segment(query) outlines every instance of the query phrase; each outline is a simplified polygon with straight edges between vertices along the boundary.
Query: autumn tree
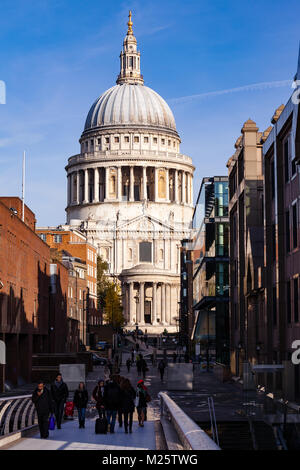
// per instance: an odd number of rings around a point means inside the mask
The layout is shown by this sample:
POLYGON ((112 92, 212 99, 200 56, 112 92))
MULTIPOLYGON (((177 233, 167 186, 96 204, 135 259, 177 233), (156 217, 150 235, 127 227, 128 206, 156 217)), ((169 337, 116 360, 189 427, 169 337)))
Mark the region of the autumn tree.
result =
POLYGON ((118 328, 123 326, 125 322, 123 315, 122 303, 121 296, 121 291, 119 285, 108 277, 108 263, 98 256, 97 261, 97 290, 98 306, 104 313, 104 319, 105 323, 110 324, 115 328, 118 328))

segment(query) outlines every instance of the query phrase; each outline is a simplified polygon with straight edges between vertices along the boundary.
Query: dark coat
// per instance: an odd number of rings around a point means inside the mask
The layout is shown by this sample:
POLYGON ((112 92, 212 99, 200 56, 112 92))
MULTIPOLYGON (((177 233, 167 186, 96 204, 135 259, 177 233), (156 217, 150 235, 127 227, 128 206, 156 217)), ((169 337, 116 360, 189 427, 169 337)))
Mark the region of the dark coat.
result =
POLYGON ((53 382, 51 385, 51 391, 52 399, 57 403, 62 401, 64 402, 67 400, 69 392, 68 389, 67 385, 63 382, 62 383, 58 388, 53 382))
POLYGON ((115 382, 111 381, 105 385, 104 390, 104 400, 105 408, 108 410, 119 410, 122 402, 121 392, 119 387, 115 382))
POLYGON ((97 385, 94 389, 92 395, 96 402, 96 408, 99 409, 104 406, 105 406, 104 399, 104 392, 105 391, 101 392, 101 389, 99 385, 97 385))
POLYGON ((145 360, 143 359, 139 362, 141 362, 141 369, 142 371, 146 371, 147 369, 147 364, 145 360))
POLYGON ((138 387, 137 390, 138 398, 139 396, 138 408, 146 408, 147 406, 146 395, 147 397, 147 390, 141 389, 143 388, 138 387))
POLYGON ((135 404, 134 402, 136 395, 136 393, 132 386, 129 390, 125 390, 121 389, 121 394, 122 398, 121 405, 121 411, 127 413, 133 413, 135 408, 135 404))
POLYGON ((75 406, 79 409, 85 408, 87 407, 88 399, 88 393, 86 389, 82 390, 77 389, 74 394, 74 398, 73 401, 75 406))
POLYGON ((39 397, 38 392, 38 388, 36 388, 32 395, 32 400, 35 405, 36 409, 38 415, 48 415, 53 412, 53 406, 51 398, 51 395, 49 391, 45 386, 43 392, 39 397))

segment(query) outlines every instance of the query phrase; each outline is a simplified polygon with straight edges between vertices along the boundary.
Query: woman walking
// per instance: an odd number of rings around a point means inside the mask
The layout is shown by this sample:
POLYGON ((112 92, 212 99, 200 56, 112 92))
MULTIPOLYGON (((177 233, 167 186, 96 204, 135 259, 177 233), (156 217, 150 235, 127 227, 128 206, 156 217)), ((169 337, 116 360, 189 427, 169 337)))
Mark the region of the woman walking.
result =
POLYGON ((74 404, 78 411, 79 427, 80 428, 85 428, 85 414, 88 401, 88 393, 85 387, 85 386, 84 382, 80 382, 77 390, 75 391, 73 400, 74 404))
POLYGON ((104 418, 105 416, 104 396, 104 385, 105 385, 103 380, 99 380, 97 385, 94 389, 92 395, 92 396, 96 403, 96 408, 98 412, 99 416, 99 418, 104 418))
POLYGON ((150 396, 149 396, 147 387, 144 385, 144 381, 143 380, 139 380, 137 387, 136 395, 137 401, 137 408, 139 425, 140 427, 144 427, 144 423, 146 415, 147 409, 147 402, 150 401, 150 396))
POLYGON ((128 424, 129 426, 129 433, 132 433, 133 414, 135 407, 134 401, 136 396, 136 393, 129 380, 129 379, 125 378, 120 385, 122 400, 122 411, 124 418, 124 423, 125 433, 128 434, 128 424))

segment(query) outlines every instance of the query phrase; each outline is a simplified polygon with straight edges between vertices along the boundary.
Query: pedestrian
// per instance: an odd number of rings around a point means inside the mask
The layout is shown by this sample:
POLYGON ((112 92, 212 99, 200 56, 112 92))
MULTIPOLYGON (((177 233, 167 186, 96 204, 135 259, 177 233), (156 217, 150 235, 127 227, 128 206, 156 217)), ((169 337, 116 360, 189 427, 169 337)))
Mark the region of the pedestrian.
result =
POLYGON ((110 374, 111 374, 107 364, 106 364, 104 368, 104 380, 105 382, 109 380, 109 378, 110 374))
POLYGON ((133 413, 134 413, 135 405, 134 401, 135 399, 136 393, 129 380, 127 378, 122 381, 120 386, 122 399, 122 411, 124 418, 124 423, 125 433, 128 434, 128 424, 129 426, 129 433, 132 433, 133 413))
POLYGON ((67 385, 63 381, 62 376, 59 372, 56 377, 55 381, 51 385, 51 394, 54 404, 54 409, 56 420, 57 425, 57 429, 61 429, 61 424, 64 410, 64 406, 67 399, 69 393, 67 385))
POLYGON ((165 364, 163 360, 161 359, 158 365, 158 367, 161 377, 161 381, 163 381, 164 374, 165 368, 165 364))
POLYGON ((109 360, 108 359, 107 366, 110 372, 110 374, 112 374, 113 366, 111 361, 109 360))
POLYGON ((109 380, 106 384, 104 388, 104 401, 106 412, 108 424, 110 425, 110 433, 114 433, 114 429, 116 420, 117 412, 120 407, 121 401, 121 392, 119 387, 116 381, 116 376, 111 375, 109 380))
POLYGON ((36 411, 37 411, 38 421, 40 433, 40 438, 44 439, 48 438, 49 434, 49 416, 53 411, 53 406, 50 392, 45 386, 43 381, 40 381, 37 386, 32 395, 32 401, 35 405, 36 411))
POLYGON ((129 357, 126 362, 126 366, 127 366, 128 373, 130 373, 131 361, 131 360, 129 357))
MULTIPOLYGON (((118 414, 117 412, 119 427, 122 427, 123 421, 123 414, 122 410, 121 401, 118 408, 118 414)), ((117 383, 120 388, 122 383, 125 379, 125 378, 121 376, 116 374, 115 377, 116 383, 117 383)))
POLYGON ((147 364, 145 360, 141 354, 140 365, 143 376, 143 379, 145 379, 146 375, 146 373, 148 370, 147 364))
POLYGON ((136 357, 136 361, 137 373, 139 376, 141 375, 142 367, 141 355, 137 355, 136 357))
POLYGON ((139 344, 140 343, 136 342, 136 350, 138 353, 139 349, 139 344))
POLYGON ((96 408, 98 412, 99 416, 99 418, 105 418, 105 407, 104 396, 105 384, 103 380, 99 380, 97 385, 94 389, 92 393, 92 396, 96 403, 96 408))
POLYGON ((135 351, 134 347, 133 349, 132 347, 131 355, 131 359, 132 363, 134 363, 135 351))
POLYGON ((176 363, 177 359, 177 355, 175 351, 173 354, 173 363, 176 363))
POLYGON ((74 398, 73 400, 74 404, 78 411, 79 428, 85 428, 85 415, 88 402, 88 393, 85 387, 85 386, 84 382, 80 382, 77 389, 74 394, 74 398))
POLYGON ((136 393, 137 405, 138 418, 139 424, 140 427, 144 427, 144 423, 147 410, 147 402, 150 401, 150 397, 148 393, 147 387, 144 385, 144 381, 142 379, 138 381, 136 393))

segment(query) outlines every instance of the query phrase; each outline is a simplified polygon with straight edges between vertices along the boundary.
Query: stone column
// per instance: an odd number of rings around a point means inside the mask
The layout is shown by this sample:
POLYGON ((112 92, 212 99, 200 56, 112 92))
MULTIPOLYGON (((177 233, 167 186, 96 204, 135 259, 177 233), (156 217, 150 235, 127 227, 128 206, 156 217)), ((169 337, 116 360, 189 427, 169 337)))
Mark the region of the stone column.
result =
POLYGON ((117 179, 118 181, 118 188, 117 197, 118 201, 122 201, 122 167, 118 167, 117 171, 118 173, 117 179))
POLYGON ((185 173, 186 172, 182 171, 182 203, 183 205, 186 201, 186 197, 184 196, 186 196, 185 187, 185 173))
POLYGON ((132 165, 130 168, 130 188, 129 197, 129 201, 134 201, 134 168, 132 165))
POLYGON ((154 201, 157 202, 158 198, 158 170, 155 166, 154 171, 154 181, 155 179, 154 184, 154 201))
POLYGON ((146 200, 147 200, 147 179, 146 170, 146 166, 143 166, 143 199, 146 200))
POLYGON ((163 283, 162 282, 161 287, 161 321, 164 325, 165 324, 166 314, 165 308, 166 306, 166 299, 165 284, 163 283))
POLYGON ((143 325, 144 325, 145 321, 144 316, 144 305, 145 297, 144 293, 145 291, 144 286, 145 288, 145 284, 144 282, 140 282, 140 293, 139 297, 140 301, 139 306, 140 306, 139 311, 139 323, 143 325))
POLYGON ((166 168, 166 202, 170 202, 170 195, 169 178, 169 170, 170 169, 166 168))
POLYGON ((83 203, 86 204, 89 202, 88 197, 88 169, 85 169, 84 172, 84 199, 83 203))
POLYGON ((170 324, 170 299, 169 284, 165 284, 165 322, 166 324, 170 324))
POLYGON ((190 202, 192 206, 193 203, 193 176, 194 175, 190 174, 190 202))
POLYGON ((108 200, 109 198, 109 167, 106 167, 105 170, 105 200, 108 200))
POLYGON ((80 202, 80 172, 79 170, 77 171, 76 180, 77 184, 76 185, 76 204, 79 204, 80 202))
POLYGON ((94 168, 94 198, 93 202, 95 203, 99 202, 99 173, 98 168, 94 168))
POLYGON ((157 322, 157 283, 155 282, 153 282, 152 303, 152 318, 151 320, 152 324, 156 324, 157 322))
POLYGON ((134 305, 133 292, 133 281, 130 281, 129 284, 129 313, 130 323, 133 324, 134 305))
POLYGON ((175 173, 175 179, 174 183, 175 189, 175 203, 177 204, 179 203, 178 190, 178 171, 176 168, 175 173))
POLYGON ((70 174, 68 174, 67 179, 67 205, 69 206, 71 202, 71 178, 70 174))

